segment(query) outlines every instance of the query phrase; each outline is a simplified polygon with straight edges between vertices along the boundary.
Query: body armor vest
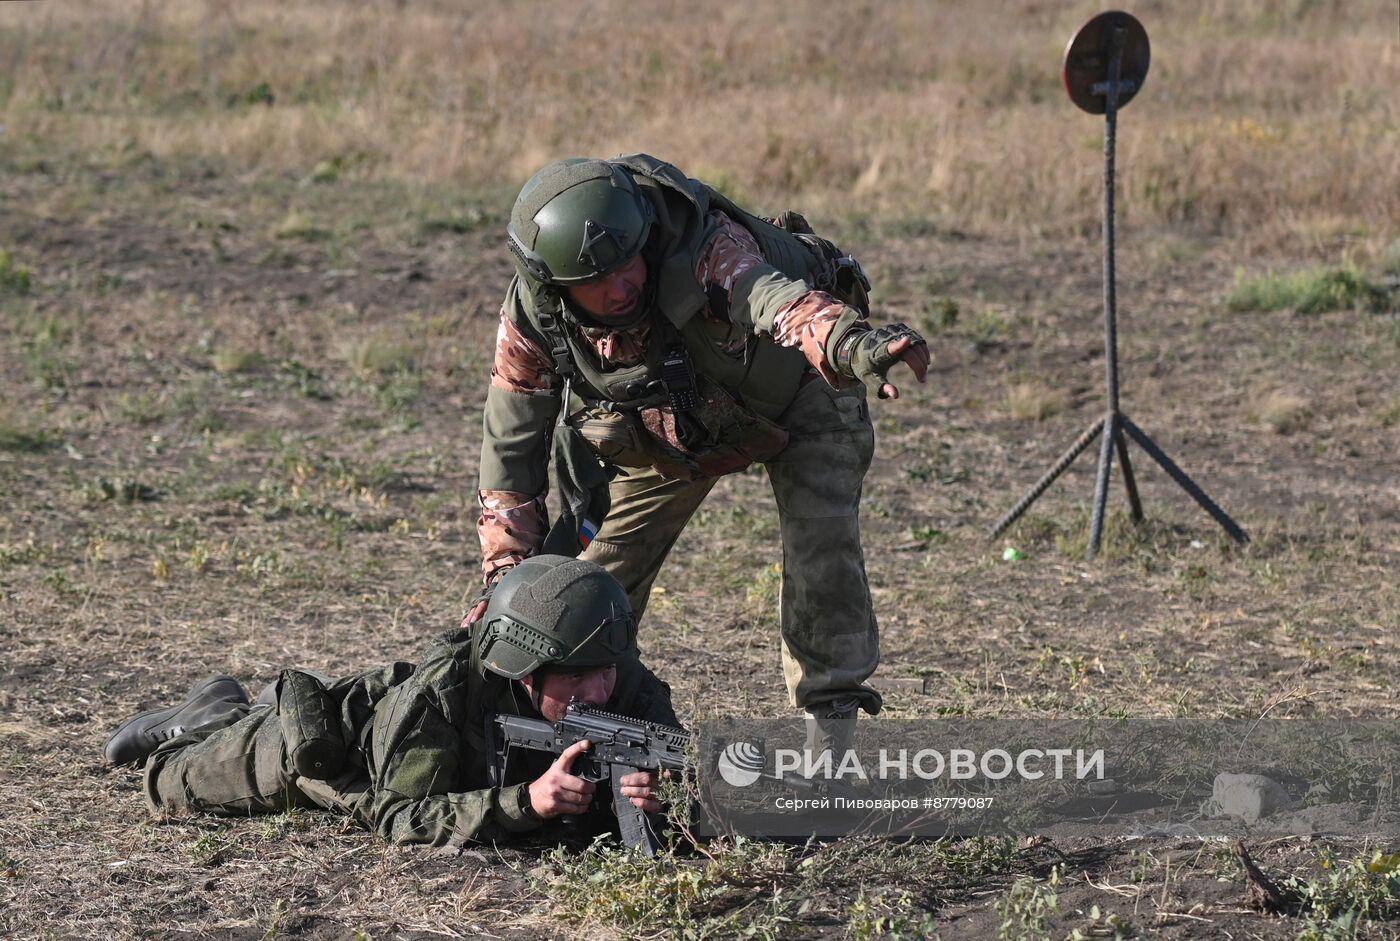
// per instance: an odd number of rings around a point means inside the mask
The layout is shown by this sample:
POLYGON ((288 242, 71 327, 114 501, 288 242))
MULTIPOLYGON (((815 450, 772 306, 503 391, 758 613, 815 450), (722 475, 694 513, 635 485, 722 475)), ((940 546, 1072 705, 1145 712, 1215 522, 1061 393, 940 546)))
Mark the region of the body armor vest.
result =
POLYGON ((748 408, 772 421, 791 403, 807 362, 799 349, 780 347, 768 337, 749 336, 740 356, 720 349, 740 327, 704 321, 695 316, 709 301, 694 272, 698 253, 714 231, 707 216, 712 209, 719 209, 752 233, 766 261, 789 278, 811 282, 822 261, 798 236, 750 213, 701 182, 688 179, 674 167, 648 155, 633 155, 614 161, 632 173, 656 211, 656 229, 648 253, 649 276, 645 303, 654 319, 645 359, 638 365, 603 372, 592 349, 580 341, 566 324, 562 300, 556 291, 522 276, 516 279, 506 306, 525 315, 527 332, 536 336, 551 354, 561 372, 583 404, 630 411, 668 402, 660 384, 661 364, 669 349, 683 343, 697 374, 715 382, 748 408))

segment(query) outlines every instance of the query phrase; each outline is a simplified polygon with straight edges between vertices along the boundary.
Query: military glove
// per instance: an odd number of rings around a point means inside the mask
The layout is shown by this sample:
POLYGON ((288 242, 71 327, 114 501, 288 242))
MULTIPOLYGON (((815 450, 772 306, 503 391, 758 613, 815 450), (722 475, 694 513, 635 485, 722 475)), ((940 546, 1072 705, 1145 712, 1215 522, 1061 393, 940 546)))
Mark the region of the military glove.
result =
POLYGON ((459 625, 459 630, 467 629, 484 615, 495 586, 495 581, 484 586, 472 602, 467 613, 462 619, 459 625))
POLYGON ((864 384, 867 390, 882 398, 886 397, 882 390, 888 381, 887 376, 891 368, 912 351, 927 344, 924 338, 915 330, 903 323, 894 323, 874 329, 863 330, 853 329, 838 342, 836 364, 839 372, 864 384), (909 337, 913 342, 909 348, 898 354, 890 354, 889 349, 895 342, 909 337))

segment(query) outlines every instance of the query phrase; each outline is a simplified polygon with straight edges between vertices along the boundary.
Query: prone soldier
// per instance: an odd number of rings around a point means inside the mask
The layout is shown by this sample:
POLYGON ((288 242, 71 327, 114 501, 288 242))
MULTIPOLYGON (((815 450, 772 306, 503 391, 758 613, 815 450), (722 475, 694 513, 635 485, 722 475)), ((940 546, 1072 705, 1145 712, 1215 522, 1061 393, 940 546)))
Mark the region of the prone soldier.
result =
MULTIPOLYGON (((444 845, 507 841, 569 815, 599 833, 614 825, 611 805, 594 800, 595 785, 573 773, 572 765, 592 744, 582 739, 557 757, 528 752, 502 781, 492 783, 495 756, 485 737, 494 715, 560 721, 572 700, 654 723, 676 727, 669 688, 637 659, 636 620, 620 585, 596 563, 544 554, 517 566, 501 581, 483 618, 428 650, 417 665, 401 662, 322 684, 305 672, 289 671, 254 704, 234 679, 218 676, 196 686, 183 704, 127 719, 107 740, 103 754, 113 763, 144 761, 145 794, 152 810, 241 816, 315 807, 343 812, 394 843, 444 845)), ((660 812, 657 773, 637 770, 616 782, 635 808, 646 813, 660 812)))

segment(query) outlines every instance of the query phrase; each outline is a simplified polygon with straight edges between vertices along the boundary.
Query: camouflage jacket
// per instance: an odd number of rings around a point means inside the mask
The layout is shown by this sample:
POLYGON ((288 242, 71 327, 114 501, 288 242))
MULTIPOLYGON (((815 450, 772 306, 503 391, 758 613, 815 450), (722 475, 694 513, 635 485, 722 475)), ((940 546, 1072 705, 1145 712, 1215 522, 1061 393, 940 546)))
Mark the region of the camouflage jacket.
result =
MULTIPOLYGON (((488 771, 495 756, 488 753, 484 732, 489 715, 500 713, 540 718, 517 683, 481 671, 472 662, 469 633, 461 630, 427 651, 416 666, 404 664, 340 681, 330 688, 333 694, 353 690, 345 699, 346 740, 359 743, 351 755, 368 773, 368 787, 356 798, 332 800, 331 805, 350 810, 359 821, 393 843, 440 846, 508 841, 519 834, 555 824, 534 820, 521 812, 521 791, 550 765, 551 755, 520 763, 509 780, 492 787, 488 771), (354 692, 385 680, 391 683, 372 704, 354 692), (356 698, 369 709, 352 710, 349 703, 356 698)), ((669 687, 635 658, 620 662, 614 694, 605 707, 611 711, 669 725, 680 725, 671 706, 669 687)), ((612 807, 599 801, 584 822, 600 833, 612 826, 612 807)))

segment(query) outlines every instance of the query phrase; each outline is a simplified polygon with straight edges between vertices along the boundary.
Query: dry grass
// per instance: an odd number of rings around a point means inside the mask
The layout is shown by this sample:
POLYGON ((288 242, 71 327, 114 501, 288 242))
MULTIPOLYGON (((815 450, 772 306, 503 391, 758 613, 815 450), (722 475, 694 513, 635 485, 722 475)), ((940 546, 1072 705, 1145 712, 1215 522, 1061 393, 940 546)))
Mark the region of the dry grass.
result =
POLYGON ((1292 434, 1306 427, 1310 416, 1307 400, 1295 394, 1287 392, 1273 392, 1259 398, 1252 411, 1258 420, 1278 434, 1287 435, 1292 434))
MULTIPOLYGON (((839 13, 802 4, 664 3, 637 24, 635 8, 613 0, 523 14, 511 3, 228 3, 185 4, 6 4, 0 7, 0 59, 11 64, 0 87, 0 112, 11 136, 104 153, 116 163, 144 154, 209 158, 323 180, 347 174, 451 182, 510 192, 542 161, 566 154, 650 150, 696 174, 736 181, 753 201, 836 211, 849 208, 950 220, 961 226, 1091 230, 1099 217, 1101 122, 1071 108, 1057 84, 1064 39, 1098 6, 1009 0, 989 5, 894 2, 839 13)), ((1188 223, 1265 242, 1288 236, 1300 245, 1344 236, 1383 249, 1400 214, 1400 140, 1393 89, 1400 84, 1393 6, 1299 0, 1204 0, 1191 4, 1139 3, 1155 49, 1147 90, 1127 112, 1119 132, 1125 222, 1188 223)))
MULTIPOLYGON (((1122 361, 1126 410, 1251 532, 1239 550, 1137 449, 1132 452, 1149 521, 1130 523, 1117 485, 1099 560, 1083 562, 1094 461, 1085 454, 1007 536, 1025 557, 1007 564, 982 532, 1099 411, 1098 122, 1069 109, 1054 80, 1063 37, 1096 7, 1016 0, 999 6, 893 0, 856 15, 822 5, 667 4, 646 20, 614 0, 545 8, 497 3, 0 4, 0 595, 0 937, 563 937, 641 933, 605 917, 594 930, 560 923, 557 910, 622 872, 593 858, 475 849, 455 857, 393 848, 326 814, 224 820, 147 818, 138 775, 101 765, 100 742, 120 717, 171 700, 200 676, 227 671, 257 688, 290 663, 341 673, 416 655, 477 593, 475 463, 500 293, 510 275, 500 212, 524 175, 558 153, 651 149, 759 204, 812 207, 875 274, 880 318, 927 325, 937 361, 931 381, 872 408, 880 445, 862 496, 862 536, 882 633, 882 679, 927 681, 888 690, 889 719, 947 716, 1394 716, 1400 593, 1392 457, 1400 447, 1400 328, 1384 311, 1225 310, 1234 270, 1286 272, 1349 259, 1378 285, 1398 273, 1394 10, 1328 2, 1140 3, 1157 51, 1152 78, 1123 124, 1122 361)), ((1303 924, 1241 910, 1238 872, 1218 872, 1208 850, 1146 840, 1099 847, 992 852, 971 868, 938 847, 844 843, 787 852, 757 845, 737 895, 793 936, 995 935, 1001 891, 1070 854, 1062 910, 1119 914, 1143 937, 1294 937, 1303 924)), ((672 685, 683 715, 786 715, 775 610, 780 527, 768 482, 757 472, 722 479, 665 565, 643 628, 647 659, 672 685)), ((1317 872, 1316 842, 1260 847, 1271 871, 1317 872)), ((738 922, 735 910, 690 909, 646 934, 738 922)), ((1053 933, 1108 934, 1078 915, 1053 933)), ((1393 919, 1363 925, 1362 938, 1393 935, 1393 919)))
POLYGON ((1007 410, 1011 417, 1020 420, 1040 421, 1064 411, 1070 403, 1069 393, 1062 389, 1052 389, 1040 384, 1032 383, 1020 383, 1010 387, 1007 391, 1007 410))

